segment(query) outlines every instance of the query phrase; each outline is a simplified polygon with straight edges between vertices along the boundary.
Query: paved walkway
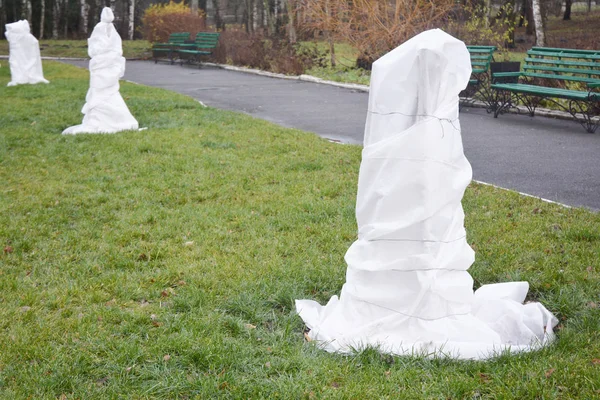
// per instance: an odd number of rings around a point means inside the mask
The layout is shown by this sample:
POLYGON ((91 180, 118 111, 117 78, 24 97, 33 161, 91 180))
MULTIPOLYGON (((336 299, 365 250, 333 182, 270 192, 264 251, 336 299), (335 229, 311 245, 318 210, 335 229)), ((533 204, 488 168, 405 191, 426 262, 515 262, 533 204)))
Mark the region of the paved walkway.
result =
MULTIPOLYGON (((505 115, 495 119, 480 109, 464 109, 460 115, 465 153, 473 167, 474 179, 570 205, 600 210, 600 133, 589 134, 579 125, 573 122, 540 117, 532 118, 521 115, 505 115)), ((273 78, 207 67, 200 69, 196 67, 161 64, 144 61, 128 61, 125 79, 139 83, 167 89, 188 95, 211 107, 239 111, 286 126, 314 132, 320 136, 348 143, 362 144, 368 93, 308 82, 273 78)), ((87 62, 70 62, 76 65, 87 66, 87 62)))

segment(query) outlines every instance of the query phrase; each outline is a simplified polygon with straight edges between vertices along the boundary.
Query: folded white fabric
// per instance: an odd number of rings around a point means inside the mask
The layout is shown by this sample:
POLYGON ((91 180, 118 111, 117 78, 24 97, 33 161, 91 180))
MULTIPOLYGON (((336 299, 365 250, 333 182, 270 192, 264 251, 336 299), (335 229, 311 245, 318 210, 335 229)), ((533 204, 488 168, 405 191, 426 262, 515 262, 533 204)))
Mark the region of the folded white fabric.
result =
POLYGON ((86 103, 83 107, 82 112, 84 116, 82 124, 70 127, 64 130, 62 134, 95 133, 113 133, 125 130, 133 130, 138 129, 138 122, 132 115, 119 92, 120 87, 119 80, 125 73, 125 59, 122 55, 122 41, 113 24, 114 16, 112 11, 109 7, 105 7, 102 12, 100 21, 95 27, 88 41, 88 53, 91 58, 89 66, 90 74, 90 87, 86 96, 86 103))
POLYGON ((458 95, 467 85, 471 72, 470 56, 465 44, 440 30, 430 30, 416 36, 376 61, 373 66, 362 162, 360 168, 356 210, 358 237, 346 253, 347 275, 340 297, 333 296, 325 307, 311 300, 296 300, 296 310, 311 330, 309 336, 331 352, 347 352, 373 345, 383 352, 404 355, 444 356, 463 359, 485 359, 505 351, 516 352, 532 350, 552 340, 556 318, 539 303, 523 304, 528 290, 526 281, 485 285, 473 293, 473 280, 467 270, 474 261, 474 252, 467 243, 461 199, 472 177, 471 167, 464 155, 458 117, 458 95))
POLYGON ((13 23, 6 24, 6 30, 5 35, 9 43, 9 61, 11 76, 11 80, 7 86, 13 86, 21 84, 26 84, 49 83, 49 81, 44 78, 43 74, 41 58, 38 40, 30 33, 30 27, 27 20, 21 20, 13 23))

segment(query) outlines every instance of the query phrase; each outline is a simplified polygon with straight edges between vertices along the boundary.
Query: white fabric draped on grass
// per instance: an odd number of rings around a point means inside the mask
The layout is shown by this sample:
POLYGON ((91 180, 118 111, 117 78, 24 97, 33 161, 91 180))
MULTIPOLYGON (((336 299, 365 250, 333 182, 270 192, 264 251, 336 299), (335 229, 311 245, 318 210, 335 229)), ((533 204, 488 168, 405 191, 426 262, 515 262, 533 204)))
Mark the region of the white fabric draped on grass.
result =
POLYGON ((86 96, 86 102, 82 110, 84 116, 82 124, 70 127, 64 130, 62 134, 95 133, 113 133, 125 130, 133 130, 138 129, 138 122, 132 115, 119 92, 119 80, 125 73, 125 59, 122 55, 122 41, 112 22, 114 18, 111 8, 105 7, 102 12, 100 21, 95 27, 88 41, 88 53, 91 58, 89 66, 90 74, 90 87, 86 96))
POLYGON ((552 341, 557 319, 540 303, 523 304, 528 290, 528 282, 514 282, 486 285, 473 292, 473 280, 467 270, 474 261, 474 252, 467 243, 461 199, 472 178, 471 166, 464 156, 458 116, 458 95, 467 85, 471 72, 470 57, 464 43, 439 30, 431 30, 418 35, 376 61, 373 66, 365 137, 359 176, 356 212, 359 236, 346 253, 347 275, 340 297, 333 296, 325 307, 312 300, 296 300, 296 310, 310 329, 309 336, 330 352, 347 352, 372 346, 383 352, 404 355, 444 356, 463 359, 485 359, 504 351, 517 352, 532 350, 552 341))
POLYGON ((30 27, 27 20, 21 20, 17 22, 6 24, 6 30, 5 35, 9 43, 9 61, 11 76, 11 80, 7 86, 13 86, 21 84, 25 84, 50 83, 44 77, 38 40, 30 33, 30 27))

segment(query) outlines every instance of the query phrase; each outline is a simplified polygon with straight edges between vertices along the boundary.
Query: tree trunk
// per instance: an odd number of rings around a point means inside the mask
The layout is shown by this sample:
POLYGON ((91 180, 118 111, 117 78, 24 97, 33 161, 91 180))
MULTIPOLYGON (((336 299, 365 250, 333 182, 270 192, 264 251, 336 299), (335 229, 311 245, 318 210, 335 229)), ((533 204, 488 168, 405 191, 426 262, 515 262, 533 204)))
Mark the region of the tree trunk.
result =
POLYGON ((257 3, 258 2, 254 1, 252 3, 252 10, 251 12, 252 16, 251 21, 252 19, 252 32, 255 32, 258 27, 258 10, 257 3))
POLYGON ((545 46, 545 39, 543 22, 541 9, 540 0, 532 0, 532 9, 535 28, 536 36, 536 46, 543 47, 545 46))
POLYGON ((587 1, 588 7, 588 13, 591 12, 592 7, 591 6, 591 0, 589 0, 587 1))
POLYGON ((87 0, 80 0, 80 13, 81 21, 80 32, 82 36, 83 37, 87 37, 88 33, 88 15, 89 7, 86 1, 87 0))
MULTIPOLYGON (((4 27, 6 19, 6 14, 5 5, 6 7, 4 0, 0 0, 0 27, 4 27)), ((4 30, 3 28, 0 32, 1 37, 4 38, 4 30)))
POLYGON ((46 0, 41 0, 41 10, 39 35, 39 39, 43 39, 44 35, 45 15, 45 4, 46 0))
POLYGON ((60 20, 60 15, 59 11, 60 9, 60 5, 58 0, 54 0, 53 8, 52 13, 52 39, 56 40, 57 38, 58 40, 58 28, 60 20))
POLYGON ((325 0, 325 8, 327 21, 326 22, 326 29, 324 32, 325 37, 329 45, 331 66, 334 67, 336 66, 335 49, 333 40, 332 36, 330 32, 331 17, 331 13, 329 0, 325 0))
POLYGON ((271 11, 270 4, 269 0, 263 0, 263 4, 264 12, 267 28, 267 35, 270 36, 274 34, 275 28, 275 18, 272 12, 271 11))
POLYGON ((572 0, 566 0, 565 7, 565 11, 563 16, 563 20, 570 20, 571 18, 571 12, 572 0))
POLYGON ((191 0, 190 4, 191 12, 191 13, 195 15, 198 13, 199 5, 199 1, 197 0, 191 0))
POLYGON ((288 16, 288 34, 290 43, 296 43, 297 41, 297 36, 295 26, 295 20, 296 12, 293 2, 292 4, 292 0, 288 0, 286 5, 288 16))
MULTIPOLYGON (((128 35, 128 39, 133 41, 134 35, 135 13, 135 0, 128 0, 130 1, 129 8, 129 16, 128 35)), ((197 9, 196 12, 197 14, 197 9)))
POLYGON ((105 5, 106 4, 104 0, 95 0, 95 10, 93 14, 94 18, 93 20, 93 24, 95 25, 100 22, 101 14, 102 10, 105 5))
POLYGON ((67 39, 68 33, 69 19, 68 4, 68 0, 61 0, 62 12, 64 16, 64 32, 63 39, 67 39))

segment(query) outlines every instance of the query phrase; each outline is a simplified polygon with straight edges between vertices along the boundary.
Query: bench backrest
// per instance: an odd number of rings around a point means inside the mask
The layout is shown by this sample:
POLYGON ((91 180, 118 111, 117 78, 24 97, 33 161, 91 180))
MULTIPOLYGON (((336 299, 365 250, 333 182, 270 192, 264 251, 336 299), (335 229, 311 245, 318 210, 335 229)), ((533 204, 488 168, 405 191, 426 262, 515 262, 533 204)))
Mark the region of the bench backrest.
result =
POLYGON ((185 43, 185 41, 189 40, 190 34, 189 32, 180 32, 176 33, 173 33, 169 35, 169 37, 168 42, 174 44, 181 44, 185 43))
POLYGON ((197 48, 204 49, 216 49, 220 33, 216 32, 198 32, 195 39, 195 44, 197 48))
POLYGON ((600 50, 584 50, 553 48, 534 47, 527 52, 523 70, 529 76, 542 78, 594 83, 600 81, 600 50))
POLYGON ((496 46, 473 46, 469 45, 467 48, 470 54, 472 70, 474 74, 482 73, 486 73, 489 69, 490 64, 493 60, 493 54, 496 49, 496 46))

